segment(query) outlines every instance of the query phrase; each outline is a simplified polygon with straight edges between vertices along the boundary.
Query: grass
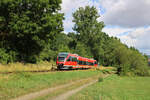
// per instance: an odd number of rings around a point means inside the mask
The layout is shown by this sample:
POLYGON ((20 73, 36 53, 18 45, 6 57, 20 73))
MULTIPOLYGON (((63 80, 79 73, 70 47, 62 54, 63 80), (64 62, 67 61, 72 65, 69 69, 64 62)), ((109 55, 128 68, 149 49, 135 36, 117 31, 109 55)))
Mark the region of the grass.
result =
MULTIPOLYGON (((32 71, 36 71, 34 72, 38 71, 36 72, 41 71, 49 71, 53 68, 52 67, 55 69, 56 69, 56 65, 54 61, 48 62, 44 61, 46 62, 42 62, 37 64, 29 64, 31 63, 26 64, 18 62, 16 63, 10 63, 5 65, 1 64, 0 65, 0 73, 4 73, 19 72, 25 72, 30 71, 28 72, 32 71)), ((92 69, 93 70, 107 70, 105 71, 110 70, 111 70, 111 71, 116 69, 113 67, 106 67, 100 66, 100 67, 92 69)))
MULTIPOLYGON (((49 93, 49 94, 45 96, 39 97, 36 99, 33 100, 48 100, 53 98, 54 96, 54 98, 61 94, 66 93, 66 92, 77 88, 87 83, 88 83, 94 79, 92 78, 89 79, 80 81, 80 82, 75 83, 68 87, 63 88, 52 92, 53 93, 49 93)), ((95 78, 97 78, 96 76, 95 78)))
POLYGON ((20 72, 13 73, 9 74, 0 74, 0 100, 9 100, 7 99, 18 97, 18 96, 26 94, 31 92, 38 91, 45 88, 52 87, 62 84, 63 84, 76 80, 84 78, 88 78, 89 77, 98 75, 101 72, 97 71, 93 71, 89 70, 82 71, 82 70, 80 71, 72 71, 60 72, 56 72, 38 73, 20 72))
POLYGON ((15 72, 30 71, 41 71, 50 70, 52 68, 52 64, 54 64, 54 62, 42 62, 38 64, 25 64, 21 63, 17 62, 19 63, 15 63, 5 64, 7 65, 0 64, 0 73, 15 72))
POLYGON ((150 81, 150 77, 120 77, 116 75, 113 75, 109 77, 100 82, 97 82, 97 83, 93 85, 88 87, 89 88, 84 89, 78 93, 69 98, 68 100, 150 100, 150 84, 149 86, 150 81))

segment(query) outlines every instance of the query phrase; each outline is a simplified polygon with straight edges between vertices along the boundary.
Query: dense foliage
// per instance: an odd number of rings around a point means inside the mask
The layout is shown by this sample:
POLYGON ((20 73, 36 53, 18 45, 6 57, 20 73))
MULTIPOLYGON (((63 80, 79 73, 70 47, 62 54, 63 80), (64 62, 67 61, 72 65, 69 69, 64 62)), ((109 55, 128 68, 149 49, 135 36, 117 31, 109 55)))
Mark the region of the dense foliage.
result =
POLYGON ((92 58, 96 59, 101 65, 108 66, 114 66, 118 68, 118 74, 125 75, 130 75, 134 74, 143 76, 148 74, 147 60, 147 56, 143 56, 140 52, 133 47, 129 47, 121 43, 120 40, 114 37, 110 37, 105 33, 101 31, 104 27, 104 23, 98 20, 100 17, 96 8, 94 7, 86 6, 85 8, 81 7, 73 13, 73 21, 75 24, 73 28, 74 32, 71 32, 67 34, 63 34, 63 24, 64 14, 60 13, 61 8, 60 3, 61 5, 61 0, 7 0, 1 0, 0 3, 0 62, 4 64, 6 63, 20 61, 18 62, 36 63, 42 61, 48 61, 56 59, 56 55, 60 52, 67 52, 79 54, 81 56, 92 58))
POLYGON ((80 47, 80 55, 85 55, 88 57, 92 57, 99 61, 100 64, 102 65, 109 66, 113 66, 117 67, 118 71, 117 73, 121 75, 139 75, 141 76, 148 75, 148 66, 147 68, 148 61, 147 63, 148 60, 146 55, 143 56, 138 50, 133 47, 130 47, 130 48, 124 44, 121 43, 120 40, 114 37, 109 37, 106 33, 102 32, 103 26, 104 28, 104 23, 98 21, 99 16, 97 11, 95 7, 91 7, 87 6, 84 8, 80 8, 74 13, 73 14, 73 22, 75 22, 74 28, 73 28, 76 33, 73 34, 77 36, 75 36, 77 41, 75 44, 77 44, 75 49, 75 53, 77 49, 79 43, 83 45, 80 47))
POLYGON ((0 3, 0 53, 5 54, 3 55, 0 54, 1 61, 4 62, 22 61, 25 62, 35 62, 40 59, 39 58, 39 57, 44 60, 45 59, 49 59, 49 57, 47 57, 43 59, 43 56, 50 56, 51 51, 50 50, 51 43, 55 40, 56 35, 62 32, 63 30, 63 26, 62 20, 64 19, 63 14, 59 13, 61 1, 62 0, 1 0, 0 3), (43 52, 47 52, 49 54, 43 54, 43 52))

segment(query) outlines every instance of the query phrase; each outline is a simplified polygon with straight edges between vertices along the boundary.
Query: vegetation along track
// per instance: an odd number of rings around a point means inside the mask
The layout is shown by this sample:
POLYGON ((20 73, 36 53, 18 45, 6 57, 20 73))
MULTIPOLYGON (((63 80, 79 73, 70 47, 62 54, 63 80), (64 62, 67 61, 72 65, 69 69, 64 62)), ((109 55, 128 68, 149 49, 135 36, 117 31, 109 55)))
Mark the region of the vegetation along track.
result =
MULTIPOLYGON (((32 71, 32 68, 30 67, 28 68, 31 68, 31 70, 14 70, 16 71, 12 70, 14 71, 10 71, 10 68, 9 70, 7 69, 5 69, 1 70, 0 73, 1 74, 9 74, 23 72, 29 72, 34 73, 47 72, 58 72, 71 71, 75 71, 73 70, 78 71, 76 68, 76 70, 74 69, 68 69, 64 70, 66 69, 62 70, 58 70, 56 66, 57 65, 53 65, 52 63, 52 67, 51 67, 47 69, 48 68, 44 69, 39 69, 38 71, 38 67, 36 71, 34 68, 32 71), (4 70, 8 70, 6 71, 4 70)), ((89 69, 85 69, 83 70, 87 70, 89 69)), ((84 69, 79 69, 82 70, 84 69)), ((6 66, 6 68, 7 68, 7 67, 6 66)), ((23 68, 22 67, 22 69, 23 69, 23 68)))
POLYGON ((55 69, 51 70, 52 69, 48 70, 43 70, 33 71, 35 70, 31 71, 14 71, 4 72, 0 72, 0 74, 8 74, 21 72, 30 72, 34 73, 47 72, 57 72, 70 71, 74 71, 72 70, 59 70, 55 69))
POLYGON ((31 71, 14 71, 4 72, 0 72, 0 74, 9 74, 23 72, 28 72, 35 73, 48 72, 61 72, 72 71, 76 71, 87 70, 91 70, 89 69, 83 69, 77 70, 71 69, 61 70, 55 69, 51 69, 49 70, 39 70, 35 71, 37 70, 33 71, 35 70, 31 71))

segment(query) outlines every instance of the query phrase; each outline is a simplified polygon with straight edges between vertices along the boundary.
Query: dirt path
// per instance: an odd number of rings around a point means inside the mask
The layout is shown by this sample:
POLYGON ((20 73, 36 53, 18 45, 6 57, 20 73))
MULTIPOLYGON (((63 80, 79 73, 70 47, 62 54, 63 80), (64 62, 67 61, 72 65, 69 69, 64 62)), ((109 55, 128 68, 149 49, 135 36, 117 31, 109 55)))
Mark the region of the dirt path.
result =
POLYGON ((46 89, 36 92, 27 94, 28 95, 24 95, 14 99, 10 99, 13 100, 32 100, 42 96, 45 96, 54 91, 64 88, 71 86, 74 84, 78 83, 82 81, 93 79, 94 77, 91 78, 90 76, 90 78, 78 80, 79 81, 70 82, 69 84, 61 85, 59 86, 46 89))
MULTIPOLYGON (((39 97, 43 97, 46 96, 51 93, 60 89, 61 89, 65 88, 64 89, 80 82, 85 81, 89 81, 88 83, 81 86, 77 88, 66 92, 57 96, 58 97, 49 98, 46 100, 65 100, 72 95, 76 93, 84 88, 97 82, 97 80, 98 76, 94 76, 96 77, 91 77, 86 79, 82 79, 77 81, 71 82, 67 84, 62 85, 55 87, 53 87, 39 91, 38 92, 30 93, 26 95, 24 95, 14 99, 10 99, 13 100, 33 100, 39 97)), ((108 75, 109 74, 105 75, 104 74, 103 78, 107 77, 108 75)))
POLYGON ((73 90, 72 90, 60 95, 53 99, 50 98, 46 100, 65 100, 69 97, 78 92, 84 88, 97 82, 97 80, 95 80, 87 84, 85 84, 81 86, 80 87, 73 90))
MULTIPOLYGON (((94 80, 92 80, 92 81, 77 88, 66 92, 57 96, 58 97, 51 98, 46 99, 48 100, 66 100, 71 96, 76 93, 82 90, 82 89, 87 87, 97 82, 99 80, 96 79, 94 80)), ((107 74, 101 77, 105 78, 109 76, 109 75, 110 74, 107 74)))

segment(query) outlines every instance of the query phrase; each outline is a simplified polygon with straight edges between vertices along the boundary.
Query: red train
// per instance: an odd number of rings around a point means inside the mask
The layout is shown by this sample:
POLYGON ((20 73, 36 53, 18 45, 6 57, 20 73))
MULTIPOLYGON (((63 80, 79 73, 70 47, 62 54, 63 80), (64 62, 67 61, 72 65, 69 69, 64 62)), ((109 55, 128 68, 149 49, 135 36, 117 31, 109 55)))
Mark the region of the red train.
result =
POLYGON ((56 64, 58 69, 78 69, 82 68, 80 69, 87 68, 91 68, 98 67, 98 64, 96 60, 86 58, 76 55, 78 54, 64 53, 59 53, 57 57, 57 59, 56 64))

